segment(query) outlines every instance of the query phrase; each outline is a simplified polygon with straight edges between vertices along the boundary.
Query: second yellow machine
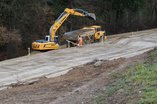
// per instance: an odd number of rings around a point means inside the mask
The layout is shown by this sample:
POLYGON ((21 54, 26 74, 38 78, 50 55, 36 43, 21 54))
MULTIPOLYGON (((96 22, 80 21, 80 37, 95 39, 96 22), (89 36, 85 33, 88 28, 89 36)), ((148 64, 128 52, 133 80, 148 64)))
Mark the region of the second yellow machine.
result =
POLYGON ((96 20, 95 14, 91 13, 88 13, 88 12, 81 9, 72 9, 66 8, 63 13, 62 13, 51 27, 49 33, 49 35, 47 35, 46 34, 45 39, 41 40, 37 40, 32 43, 32 49, 35 50, 52 50, 59 49, 58 38, 59 37, 55 35, 56 33, 56 32, 64 22, 70 15, 74 15, 78 16, 89 17, 95 20, 96 20))

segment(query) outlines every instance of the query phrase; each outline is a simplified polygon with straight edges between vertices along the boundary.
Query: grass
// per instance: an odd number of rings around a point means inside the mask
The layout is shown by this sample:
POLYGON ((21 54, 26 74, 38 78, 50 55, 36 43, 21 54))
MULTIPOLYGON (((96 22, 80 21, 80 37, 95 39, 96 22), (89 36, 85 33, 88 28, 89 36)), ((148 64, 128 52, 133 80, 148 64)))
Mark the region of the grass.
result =
POLYGON ((157 63, 154 63, 152 66, 146 67, 140 71, 138 71, 138 73, 133 79, 136 83, 140 83, 144 86, 143 91, 142 89, 143 94, 142 98, 137 102, 140 104, 157 104, 157 63))
POLYGON ((104 90, 103 94, 94 98, 96 103, 97 104, 113 103, 118 102, 119 104, 123 103, 132 104, 157 104, 157 49, 154 49, 154 50, 148 53, 149 54, 147 59, 146 59, 144 63, 138 63, 126 71, 127 72, 116 74, 114 75, 114 79, 115 81, 107 86, 106 90, 104 90))

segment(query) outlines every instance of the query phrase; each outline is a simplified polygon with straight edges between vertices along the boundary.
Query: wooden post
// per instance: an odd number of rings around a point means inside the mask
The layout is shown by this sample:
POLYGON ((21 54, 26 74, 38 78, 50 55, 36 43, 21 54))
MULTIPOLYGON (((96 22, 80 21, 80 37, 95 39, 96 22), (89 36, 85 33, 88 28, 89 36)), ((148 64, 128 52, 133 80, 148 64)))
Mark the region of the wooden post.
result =
POLYGON ((103 34, 101 42, 103 43, 104 41, 104 36, 103 34))
POLYGON ((30 56, 30 48, 28 48, 28 56, 30 56))
POLYGON ((70 42, 68 40, 68 48, 70 48, 70 42))

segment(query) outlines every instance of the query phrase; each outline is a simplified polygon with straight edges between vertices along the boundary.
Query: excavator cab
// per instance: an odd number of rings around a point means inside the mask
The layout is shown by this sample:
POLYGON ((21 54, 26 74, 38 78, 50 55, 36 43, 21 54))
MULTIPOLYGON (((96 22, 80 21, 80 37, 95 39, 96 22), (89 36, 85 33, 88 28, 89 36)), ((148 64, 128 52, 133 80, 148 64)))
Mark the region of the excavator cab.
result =
POLYGON ((46 35, 45 37, 45 41, 48 41, 49 43, 50 39, 50 35, 46 35))
MULTIPOLYGON (((50 42, 51 40, 51 39, 50 35, 46 35, 45 37, 45 41, 50 42)), ((57 45, 58 41, 58 36, 55 36, 54 39, 54 41, 57 45)))

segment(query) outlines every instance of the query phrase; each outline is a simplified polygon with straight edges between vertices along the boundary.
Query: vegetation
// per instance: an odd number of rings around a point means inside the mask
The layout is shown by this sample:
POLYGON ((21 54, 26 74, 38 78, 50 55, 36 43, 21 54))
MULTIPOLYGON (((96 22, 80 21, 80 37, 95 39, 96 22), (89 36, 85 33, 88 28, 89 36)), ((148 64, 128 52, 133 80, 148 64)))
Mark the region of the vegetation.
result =
MULTIPOLYGON (((33 40, 40 39, 44 37, 45 35, 49 33, 49 29, 52 24, 53 24, 55 20, 66 7, 73 8, 80 8, 95 13, 97 17, 97 21, 93 21, 85 18, 79 18, 71 16, 60 29, 57 34, 61 34, 65 32, 65 31, 69 31, 73 29, 77 29, 86 26, 95 24, 100 25, 107 31, 107 34, 122 33, 120 32, 134 31, 139 30, 156 27, 157 25, 157 1, 155 0, 1 0, 0 3, 0 27, 5 28, 10 32, 11 31, 18 31, 17 35, 20 34, 22 42, 23 43, 18 43, 22 45, 21 49, 19 50, 25 50, 25 52, 28 47, 30 47, 33 40)), ((3 51, 2 47, 8 47, 9 45, 10 44, 6 45, 0 44, 1 48, 3 51)), ((62 37, 61 35, 58 36, 62 37)), ((16 39, 16 34, 15 37, 16 39)), ((11 57, 6 57, 9 58, 11 57)))
MULTIPOLYGON (((146 59, 144 63, 138 63, 132 68, 131 68, 124 73, 121 74, 119 73, 115 75, 114 74, 115 81, 107 87, 103 94, 95 98, 95 100, 97 103, 98 104, 103 104, 109 102, 112 98, 120 102, 117 103, 137 104, 135 103, 142 104, 156 104, 157 102, 157 91, 156 87, 157 79, 156 81, 157 75, 156 77, 157 69, 157 49, 155 49, 149 53, 147 60, 146 59)), ((112 103, 115 103, 115 101, 113 100, 112 103)))
POLYGON ((7 59, 7 57, 11 57, 10 58, 14 57, 18 57, 19 55, 23 55, 22 49, 21 51, 17 51, 20 50, 22 47, 22 38, 18 31, 16 30, 9 31, 5 28, 4 27, 0 27, 0 53, 1 51, 0 57, 2 57, 0 60, 7 59))

